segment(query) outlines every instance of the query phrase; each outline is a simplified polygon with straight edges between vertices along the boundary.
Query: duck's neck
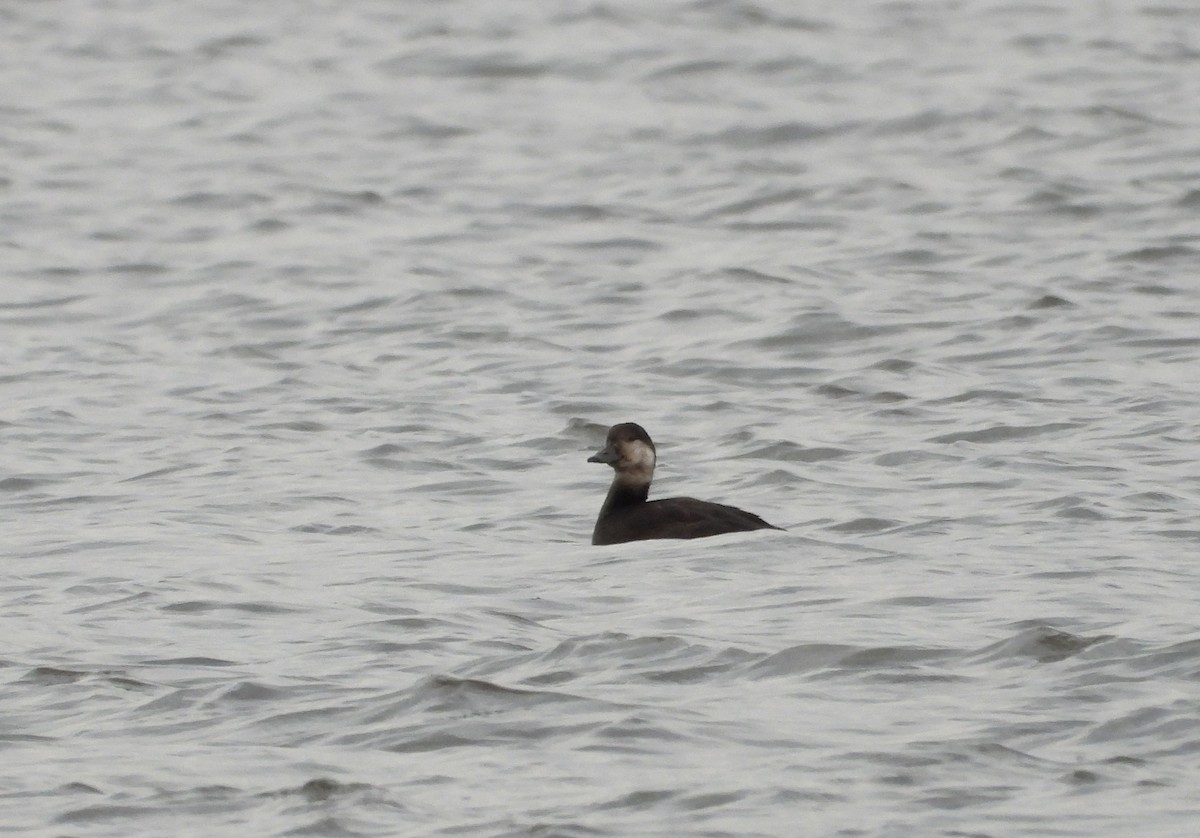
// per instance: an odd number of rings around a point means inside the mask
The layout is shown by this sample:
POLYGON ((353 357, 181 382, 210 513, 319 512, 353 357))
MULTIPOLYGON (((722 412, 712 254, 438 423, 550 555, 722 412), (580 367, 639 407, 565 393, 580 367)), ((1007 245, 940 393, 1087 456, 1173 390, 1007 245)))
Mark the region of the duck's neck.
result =
POLYGON ((650 484, 648 481, 630 481, 617 477, 611 485, 599 515, 600 520, 621 509, 637 505, 647 501, 650 484))

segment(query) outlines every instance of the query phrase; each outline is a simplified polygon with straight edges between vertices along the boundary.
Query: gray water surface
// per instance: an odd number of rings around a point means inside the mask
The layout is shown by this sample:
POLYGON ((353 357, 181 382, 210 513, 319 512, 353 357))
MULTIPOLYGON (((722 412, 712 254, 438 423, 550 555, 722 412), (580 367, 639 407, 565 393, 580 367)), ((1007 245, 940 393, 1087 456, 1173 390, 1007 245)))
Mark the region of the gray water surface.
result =
POLYGON ((1192 836, 1200 815, 1200 522, 1200 8, 1190 3, 722 2, 175 4, 62 0, 0 10, 0 544, 0 832, 44 836, 1192 836), (611 472, 585 460, 615 421, 639 421, 659 444, 657 497, 684 494, 743 506, 789 531, 595 548, 587 542, 611 472))

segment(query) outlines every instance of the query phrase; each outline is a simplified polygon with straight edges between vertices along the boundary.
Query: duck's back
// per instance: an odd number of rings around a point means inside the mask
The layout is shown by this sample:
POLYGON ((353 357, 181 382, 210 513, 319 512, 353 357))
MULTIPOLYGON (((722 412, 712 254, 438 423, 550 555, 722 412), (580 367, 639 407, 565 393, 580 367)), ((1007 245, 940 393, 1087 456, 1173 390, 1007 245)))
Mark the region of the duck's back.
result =
POLYGON ((768 523, 758 516, 735 507, 684 497, 679 497, 640 503, 614 510, 598 520, 593 535, 593 544, 602 545, 652 539, 688 539, 763 529, 781 529, 768 523))

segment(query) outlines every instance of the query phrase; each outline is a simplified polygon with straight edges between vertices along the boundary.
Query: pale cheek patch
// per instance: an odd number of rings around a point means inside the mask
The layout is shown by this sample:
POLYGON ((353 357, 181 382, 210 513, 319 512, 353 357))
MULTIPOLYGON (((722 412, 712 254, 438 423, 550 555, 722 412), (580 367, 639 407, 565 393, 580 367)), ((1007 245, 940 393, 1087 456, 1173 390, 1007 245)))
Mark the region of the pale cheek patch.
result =
POLYGON ((655 468, 656 460, 654 451, 645 443, 638 441, 628 443, 623 447, 620 468, 621 474, 635 482, 650 482, 655 468))
POLYGON ((631 453, 634 464, 639 468, 649 470, 653 470, 656 460, 655 454, 649 446, 639 441, 633 444, 631 453))

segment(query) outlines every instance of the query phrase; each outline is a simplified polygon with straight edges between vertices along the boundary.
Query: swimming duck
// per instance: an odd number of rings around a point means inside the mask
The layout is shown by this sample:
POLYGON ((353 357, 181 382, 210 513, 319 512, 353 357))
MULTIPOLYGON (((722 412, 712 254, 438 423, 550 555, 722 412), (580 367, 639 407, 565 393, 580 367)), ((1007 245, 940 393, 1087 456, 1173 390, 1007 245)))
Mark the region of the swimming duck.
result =
POLYGON ((652 539, 689 539, 763 529, 779 529, 756 515, 734 507, 687 497, 672 498, 652 501, 647 500, 656 462, 656 449, 648 433, 639 424, 628 422, 612 426, 608 432, 605 447, 589 458, 588 462, 608 464, 614 468, 615 475, 593 531, 592 545, 605 545, 652 539))

